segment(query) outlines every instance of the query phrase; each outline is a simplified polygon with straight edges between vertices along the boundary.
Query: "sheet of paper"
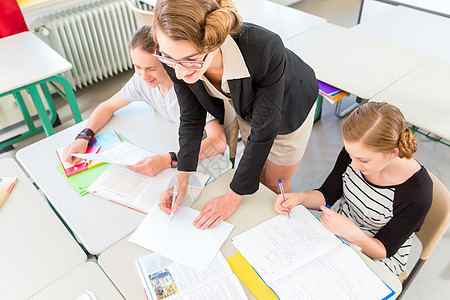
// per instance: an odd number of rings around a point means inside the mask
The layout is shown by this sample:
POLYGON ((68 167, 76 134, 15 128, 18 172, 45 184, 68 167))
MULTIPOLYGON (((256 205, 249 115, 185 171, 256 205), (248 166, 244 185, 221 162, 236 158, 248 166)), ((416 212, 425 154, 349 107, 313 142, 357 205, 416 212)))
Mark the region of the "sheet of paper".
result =
POLYGON ((160 210, 159 207, 154 207, 147 215, 139 226, 129 239, 129 241, 166 257, 174 261, 199 270, 204 270, 213 259, 228 236, 231 232, 234 226, 226 222, 221 222, 216 228, 202 230, 194 227, 193 222, 200 212, 193 209, 185 207, 180 207, 171 221, 169 216, 160 210))
POLYGON ((338 238, 321 225, 319 221, 303 206, 297 206, 292 211, 291 217, 280 215, 273 218, 239 235, 232 240, 235 246, 266 282, 270 286, 275 281, 314 258, 325 253, 334 247, 342 243, 338 238))
POLYGON ((145 158, 154 155, 147 151, 127 142, 123 142, 118 145, 110 149, 96 154, 92 153, 79 154, 77 153, 72 154, 73 156, 96 162, 105 162, 124 165, 134 165, 145 158))
POLYGON ((385 299, 394 292, 378 278, 376 274, 372 271, 350 247, 342 243, 340 245, 328 253, 301 267, 271 285, 277 294, 281 299, 292 300, 300 299, 305 300, 323 299, 344 300, 356 300, 360 299, 375 300, 385 299))

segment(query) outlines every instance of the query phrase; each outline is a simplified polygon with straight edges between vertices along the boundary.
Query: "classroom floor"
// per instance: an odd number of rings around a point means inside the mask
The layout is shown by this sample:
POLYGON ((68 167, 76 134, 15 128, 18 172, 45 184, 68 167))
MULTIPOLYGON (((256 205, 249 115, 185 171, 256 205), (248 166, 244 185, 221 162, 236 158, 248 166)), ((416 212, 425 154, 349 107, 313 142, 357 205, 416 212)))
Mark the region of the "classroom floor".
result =
MULTIPOLYGON (((339 119, 334 115, 334 106, 325 100, 321 120, 314 125, 313 132, 304 157, 293 178, 293 191, 306 191, 319 187, 333 166, 338 153, 343 146, 340 131, 345 118, 339 119)), ((446 299, 450 293, 450 258, 448 254, 450 249, 450 230, 448 230, 432 256, 425 264, 406 294, 404 299, 418 300, 427 299, 446 299)), ((326 18, 332 23, 347 27, 355 26, 361 0, 305 0, 291 6, 297 9, 326 18)), ((415 157, 441 180, 450 189, 450 171, 448 167, 450 160, 450 148, 419 135, 419 148, 415 157)), ((133 72, 129 71, 78 91, 75 93, 83 119, 87 119, 97 104, 108 98, 118 91, 121 87, 131 76, 133 72)), ((55 129, 56 133, 74 124, 68 105, 61 99, 56 99, 55 101, 62 124, 55 129)), ((14 157, 17 150, 46 137, 42 133, 16 144, 14 150, 0 154, 0 158, 7 157, 14 157)), ((418 256, 419 243, 416 243, 411 261, 418 256)), ((354 101, 351 97, 344 100, 344 106, 354 101)), ((35 159, 39 159, 38 153, 35 159)))

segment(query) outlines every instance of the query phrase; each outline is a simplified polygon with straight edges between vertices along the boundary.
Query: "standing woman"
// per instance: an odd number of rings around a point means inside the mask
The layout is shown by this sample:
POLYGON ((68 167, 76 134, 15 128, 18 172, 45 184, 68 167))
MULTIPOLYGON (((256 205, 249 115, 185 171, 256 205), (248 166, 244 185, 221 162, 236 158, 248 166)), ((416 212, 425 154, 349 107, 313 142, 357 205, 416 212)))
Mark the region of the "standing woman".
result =
MULTIPOLYGON (((194 222, 195 226, 202 229, 215 226, 233 214, 244 196, 256 192, 260 181, 274 191, 279 192, 278 179, 282 180, 286 191, 291 191, 290 181, 302 157, 312 129, 318 86, 313 70, 291 51, 285 48, 279 36, 257 25, 242 23, 234 5, 231 1, 201 0, 159 0, 156 5, 154 26, 156 43, 154 56, 166 65, 166 69, 174 84, 180 106, 181 118, 179 133, 180 150, 178 160, 178 193, 173 210, 177 209, 185 194, 189 173, 196 170, 206 112, 210 113, 223 125, 228 137, 236 136, 237 122, 246 147, 227 194, 210 200, 194 222)), ((162 194, 159 207, 167 213, 171 212, 172 194, 168 191, 162 194)))

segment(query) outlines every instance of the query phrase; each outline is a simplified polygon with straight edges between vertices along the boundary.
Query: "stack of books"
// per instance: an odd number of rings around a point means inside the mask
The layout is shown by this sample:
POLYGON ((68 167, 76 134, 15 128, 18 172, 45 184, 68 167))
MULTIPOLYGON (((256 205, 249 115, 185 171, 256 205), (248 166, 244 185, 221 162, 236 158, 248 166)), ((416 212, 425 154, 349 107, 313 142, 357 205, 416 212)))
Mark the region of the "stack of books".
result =
POLYGON ((332 103, 338 102, 341 99, 345 96, 349 95, 349 93, 339 89, 333 86, 318 80, 317 81, 319 85, 319 94, 325 98, 332 103))

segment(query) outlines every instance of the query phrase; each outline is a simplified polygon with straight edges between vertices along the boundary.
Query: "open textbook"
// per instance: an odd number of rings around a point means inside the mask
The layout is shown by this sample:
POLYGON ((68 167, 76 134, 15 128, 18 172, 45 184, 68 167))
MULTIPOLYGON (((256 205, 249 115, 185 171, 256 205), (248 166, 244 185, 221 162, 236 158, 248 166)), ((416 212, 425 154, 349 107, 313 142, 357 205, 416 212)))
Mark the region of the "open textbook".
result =
POLYGON ((151 254, 136 261, 137 271, 142 282, 148 299, 155 300, 165 299, 169 300, 176 299, 202 300, 206 299, 223 300, 234 299, 232 300, 247 299, 244 291, 237 278, 232 272, 220 251, 204 271, 199 271, 177 263, 158 254, 151 254))
MULTIPOLYGON (((133 209, 146 213, 156 206, 159 201, 161 193, 170 187, 175 183, 177 172, 175 169, 166 169, 157 175, 152 177, 130 171, 122 165, 113 164, 108 168, 85 190, 90 193, 133 209)), ((197 172, 193 172, 190 178, 187 193, 181 205, 184 206, 190 206, 195 200, 210 178, 210 176, 197 172)))
POLYGON ((281 299, 369 299, 387 299, 394 294, 393 290, 386 285, 361 259, 354 250, 325 228, 303 205, 294 208, 290 217, 279 215, 233 238, 232 242, 264 281, 277 295, 281 299))
POLYGON ((0 177, 0 208, 6 200, 9 195, 16 184, 18 180, 18 178, 14 177, 0 177))

